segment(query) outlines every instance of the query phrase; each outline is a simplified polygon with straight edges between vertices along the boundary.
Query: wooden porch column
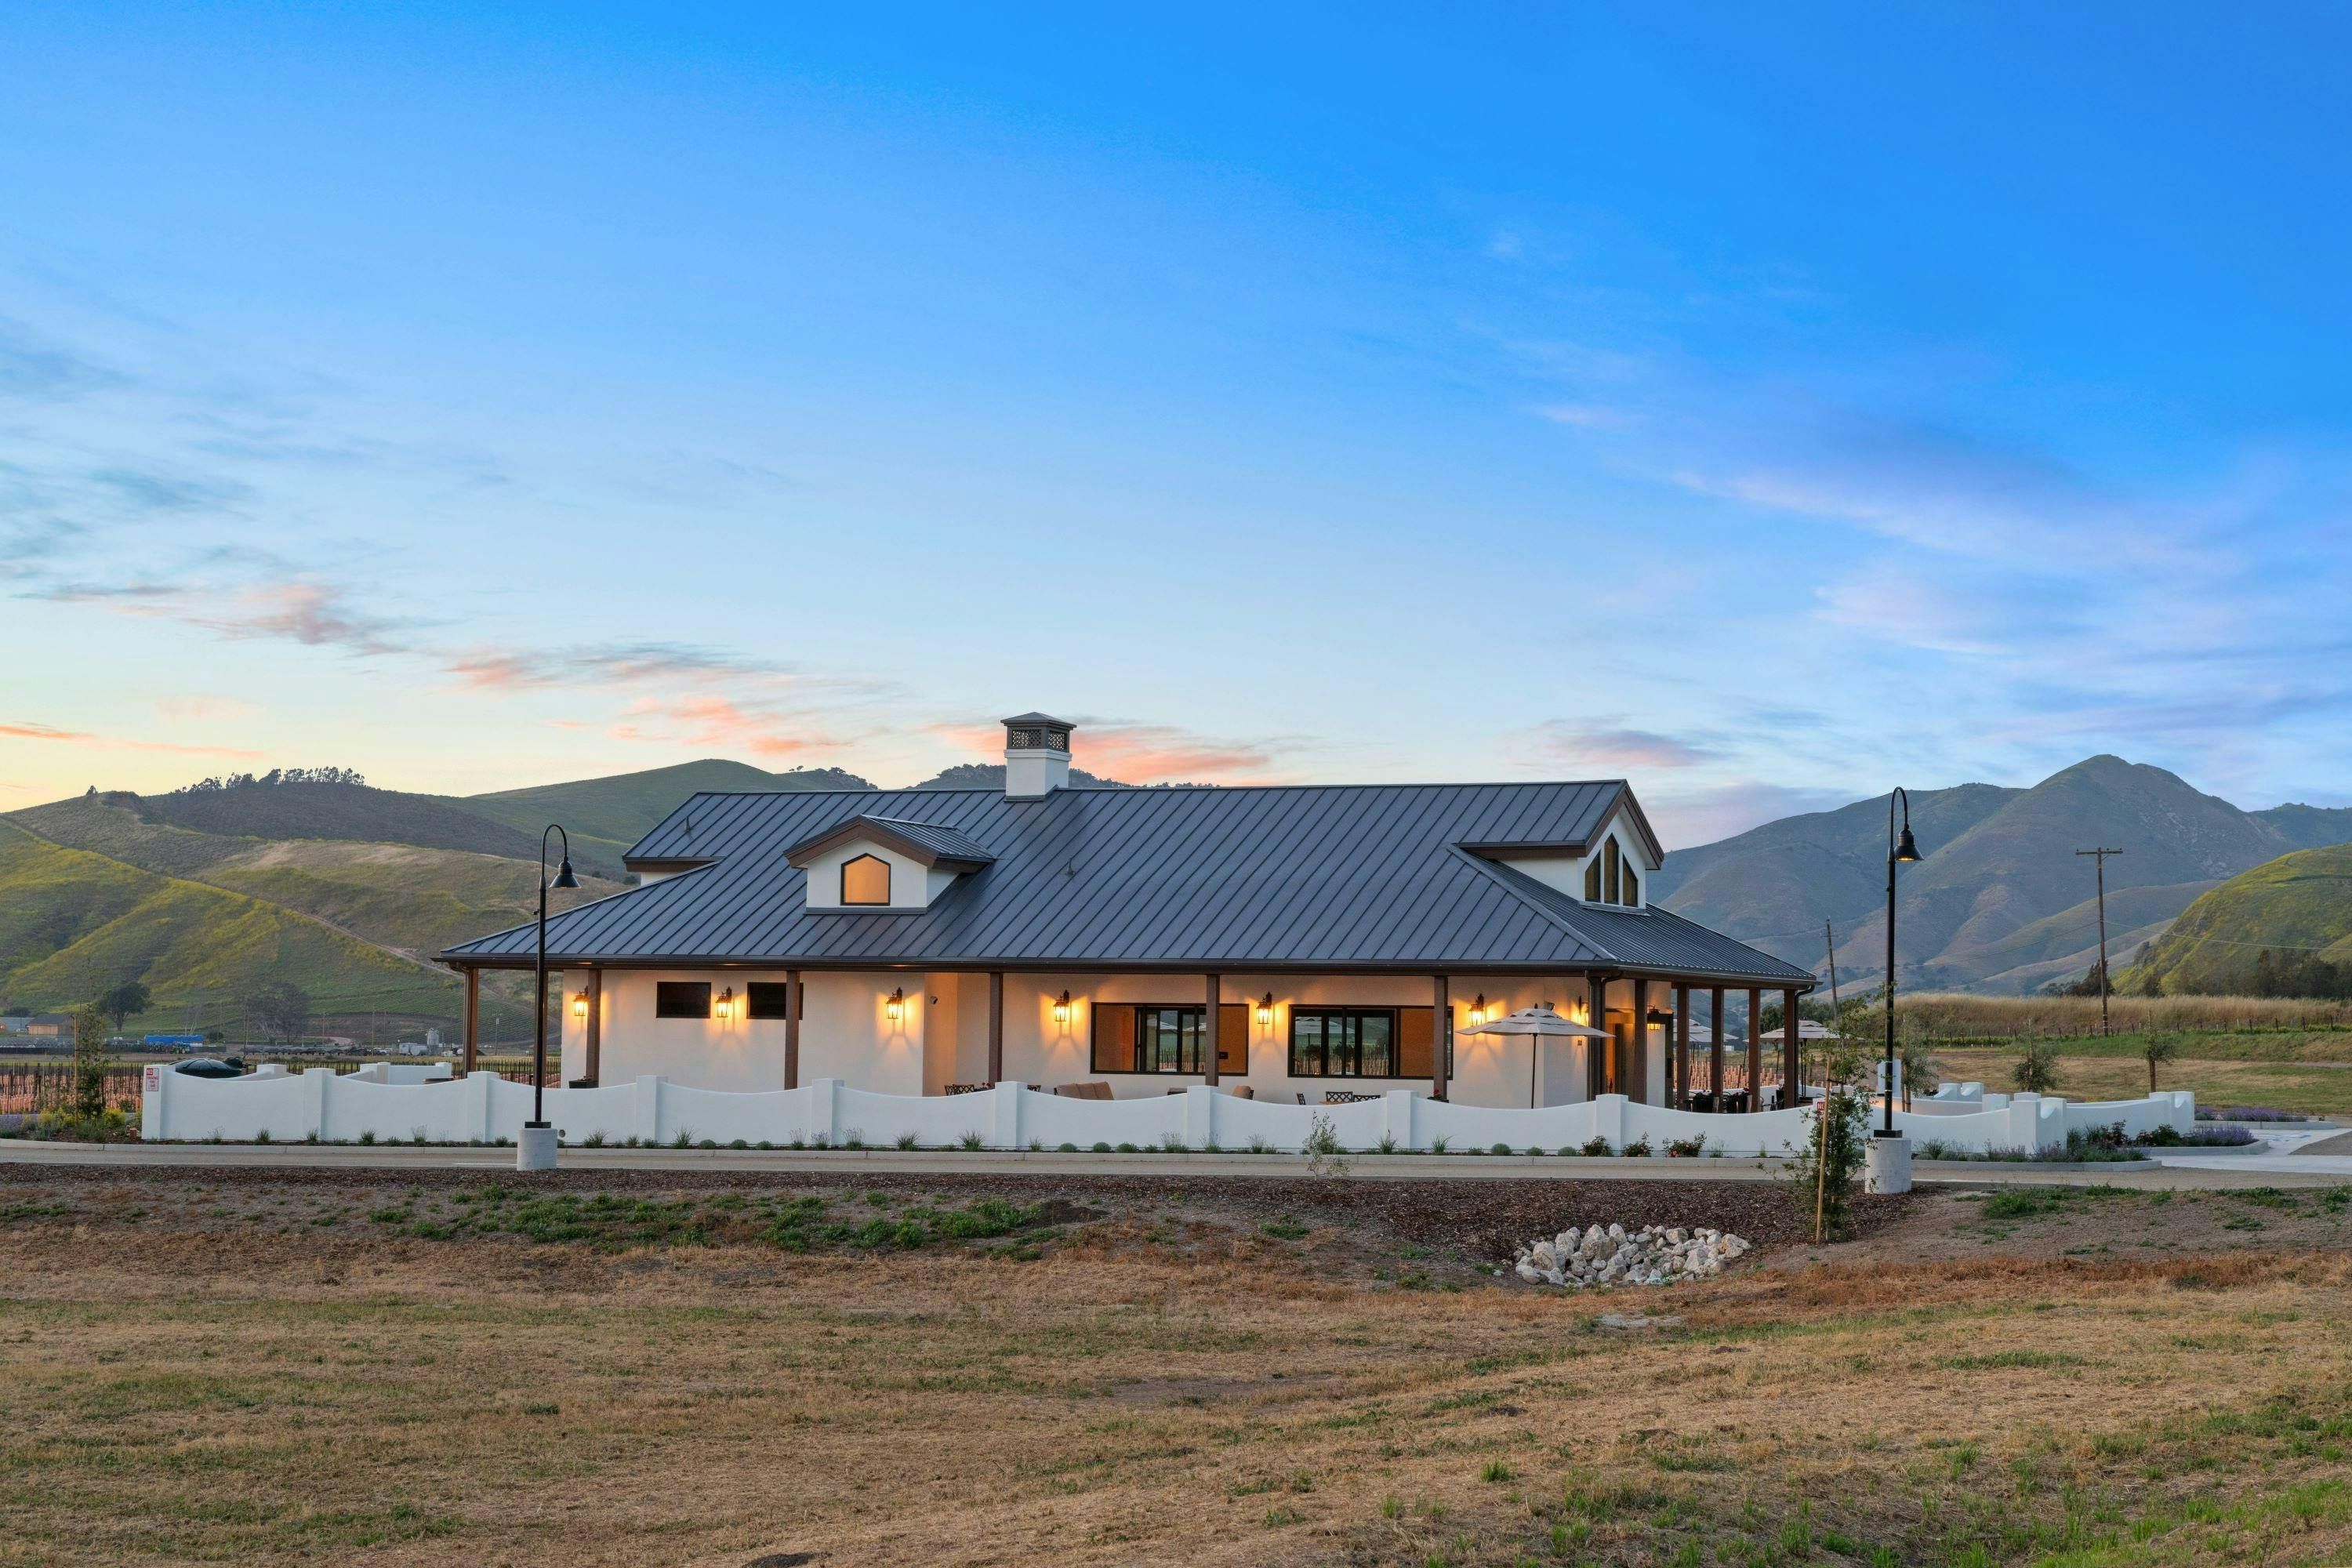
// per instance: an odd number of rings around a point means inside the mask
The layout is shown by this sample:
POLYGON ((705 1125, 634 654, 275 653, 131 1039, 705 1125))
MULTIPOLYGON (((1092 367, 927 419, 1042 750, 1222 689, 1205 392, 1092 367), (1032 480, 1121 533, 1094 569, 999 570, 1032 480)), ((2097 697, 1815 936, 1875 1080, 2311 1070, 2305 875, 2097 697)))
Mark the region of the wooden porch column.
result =
POLYGON ((1781 1101, 1783 1110, 1795 1107, 1801 1090, 1801 1065, 1798 1005, 1799 993, 1793 990, 1783 990, 1784 1023, 1782 1050, 1783 1093, 1781 1101))
POLYGON ((591 1086, 601 1084, 602 968, 592 967, 587 970, 583 990, 587 999, 584 1036, 584 1077, 591 1086))
POLYGON ((1688 1110, 1690 1094, 1690 1027, 1691 993, 1688 984, 1677 984, 1675 988, 1675 1037, 1673 1054, 1673 1104, 1677 1109, 1688 1110))
POLYGON ((803 1007, 803 988, 802 973, 796 969, 786 970, 785 982, 787 992, 785 1011, 783 1089, 793 1089, 800 1086, 800 1028, 803 1007))
POLYGON ((1647 1016, 1649 1008, 1650 981, 1644 976, 1634 981, 1633 1003, 1634 1021, 1632 1057, 1627 1076, 1627 1093, 1634 1101, 1645 1103, 1648 1090, 1647 1068, 1648 1043, 1650 1026, 1647 1016))
MULTIPOLYGON (((1588 1039, 1584 1042, 1587 1068, 1587 1099, 1595 1099, 1605 1090, 1604 1065, 1606 1054, 1603 1041, 1588 1039)), ((1591 992, 1589 1009, 1589 1021, 1594 1028, 1606 1029, 1606 1003, 1608 981, 1605 976, 1596 973, 1589 976, 1591 992)), ((1540 1036, 1530 1036, 1532 1048, 1539 1049, 1540 1036)))
POLYGON ((1748 1103, 1750 1110, 1761 1109, 1762 1044, 1760 1032, 1761 990, 1751 988, 1748 994, 1747 1063, 1748 1103))
POLYGON ((1713 1109, 1721 1112, 1724 1089, 1725 1047, 1725 991, 1717 985, 1710 991, 1710 1089, 1713 1109))
POLYGON ((1443 1101, 1446 1097, 1446 1053, 1452 1032, 1449 977, 1442 973, 1433 976, 1433 1099, 1443 1101))
POLYGON ((1202 1049, 1205 1085, 1213 1089, 1219 1084, 1218 1060, 1222 1037, 1221 1016, 1222 996, 1222 975, 1213 973, 1207 976, 1205 1014, 1202 1049))
POLYGON ((470 965, 465 971, 462 1034, 462 1051, 463 1071, 469 1075, 478 1068, 479 969, 470 965))
POLYGON ((1002 1080, 1003 1070, 1003 972, 992 970, 989 973, 989 1016, 987 1043, 988 1080, 992 1084, 1002 1080))

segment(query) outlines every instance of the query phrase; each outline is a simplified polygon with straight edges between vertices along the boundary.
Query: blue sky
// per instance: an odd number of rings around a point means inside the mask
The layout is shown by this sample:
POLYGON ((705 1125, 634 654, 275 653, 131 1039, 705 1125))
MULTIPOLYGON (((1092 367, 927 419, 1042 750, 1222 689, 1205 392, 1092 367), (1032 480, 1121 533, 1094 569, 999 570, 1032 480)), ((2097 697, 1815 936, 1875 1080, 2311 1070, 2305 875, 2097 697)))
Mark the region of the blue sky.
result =
POLYGON ((995 715, 1041 706, 1081 720, 1081 764, 1142 781, 1631 775, 1675 842, 1905 784, 2028 783, 2095 751, 2159 763, 2242 804, 2350 800, 2352 197, 2341 7, 1601 7, 1222 9, 243 7, 74 5, 0 15, 0 805, 265 766, 337 763, 395 788, 482 790, 721 754, 904 782, 992 750, 995 715))

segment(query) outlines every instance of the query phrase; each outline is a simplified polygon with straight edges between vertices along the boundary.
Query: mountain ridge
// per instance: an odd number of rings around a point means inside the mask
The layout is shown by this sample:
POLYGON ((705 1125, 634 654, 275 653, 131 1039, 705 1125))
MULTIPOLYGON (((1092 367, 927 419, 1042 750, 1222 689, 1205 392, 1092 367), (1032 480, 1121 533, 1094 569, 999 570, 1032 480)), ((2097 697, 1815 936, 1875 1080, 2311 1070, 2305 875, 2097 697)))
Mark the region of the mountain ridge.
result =
MULTIPOLYGON (((1926 858, 1900 873, 1896 928, 1898 969, 1905 984, 2023 991, 2061 976, 2084 951, 2095 956, 2095 903, 2090 866, 2074 851, 2103 844, 2126 850, 2107 862, 2111 953, 2120 953, 2118 915, 2133 941, 2150 941, 2194 899, 2221 881, 2285 852, 2352 839, 2352 810, 2291 805, 2249 812, 2199 790, 2168 771, 2101 752, 2024 788, 1972 784, 1911 795, 1910 819, 1926 858)), ((1886 796, 1769 823, 1713 844, 1672 852, 1652 884, 1661 904, 1791 961, 1824 971, 1823 922, 1835 931, 1840 978, 1874 984, 1884 977, 1886 796)))

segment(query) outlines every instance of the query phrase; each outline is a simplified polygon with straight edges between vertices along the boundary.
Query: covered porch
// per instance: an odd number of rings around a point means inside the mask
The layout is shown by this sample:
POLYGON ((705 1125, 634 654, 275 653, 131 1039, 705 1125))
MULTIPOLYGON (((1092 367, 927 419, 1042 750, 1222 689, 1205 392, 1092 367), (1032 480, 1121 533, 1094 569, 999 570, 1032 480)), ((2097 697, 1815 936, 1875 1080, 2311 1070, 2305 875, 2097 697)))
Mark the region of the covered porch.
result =
MULTIPOLYGON (((1306 973, 1268 968, 1203 971, 1049 968, 666 967, 575 962, 550 976, 551 1054, 560 1043, 562 1083, 589 1087, 654 1074, 698 1089, 782 1090, 828 1079, 873 1093, 941 1096, 1013 1081, 1089 1098, 1153 1098, 1197 1087, 1284 1104, 1345 1104, 1402 1089, 1469 1106, 1541 1108, 1622 1095, 1635 1103, 1680 1109, 1755 1110, 1784 1103, 1780 1086, 1801 1081, 1795 988, 1767 990, 1722 976, 1594 971, 1540 973, 1489 971, 1306 973), (1466 1026, 1542 1004, 1608 1031, 1604 1041, 1465 1034, 1466 1026), (1769 1043, 1754 1026, 1770 995, 1781 1003, 1783 1027, 1769 1043), (1749 1026, 1741 1039, 1728 1021, 1743 995, 1749 1026)), ((465 1068, 476 1066, 478 967, 466 971, 465 1068)))

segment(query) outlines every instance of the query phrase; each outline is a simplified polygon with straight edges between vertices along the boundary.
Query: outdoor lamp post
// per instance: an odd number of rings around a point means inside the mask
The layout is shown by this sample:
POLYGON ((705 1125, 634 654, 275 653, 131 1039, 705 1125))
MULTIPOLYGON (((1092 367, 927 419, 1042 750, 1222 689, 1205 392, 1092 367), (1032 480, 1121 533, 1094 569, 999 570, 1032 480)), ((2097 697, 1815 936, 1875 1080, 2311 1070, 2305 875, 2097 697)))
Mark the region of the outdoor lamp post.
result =
POLYGON ((532 1119, 525 1124, 518 1146, 518 1170, 530 1171, 555 1168, 557 1138, 544 1113, 547 995, 546 987, 546 931, 548 893, 551 888, 572 889, 580 887, 568 856, 568 835, 560 825, 550 824, 542 832, 540 863, 541 880, 537 914, 534 999, 534 1085, 532 1119), (562 848, 559 868, 551 882, 547 874, 546 851, 551 833, 562 839, 562 848))
POLYGON ((1896 873, 1898 865, 1922 859, 1909 824, 1907 792, 1899 786, 1890 795, 1887 861, 1885 1063, 1882 1089, 1885 1108, 1883 1127, 1872 1140, 1865 1168, 1865 1189, 1874 1192, 1906 1192, 1910 1186, 1908 1142, 1899 1137, 1895 1127, 1896 1055, 1895 1018, 1895 971, 1896 873), (1901 804, 1901 826, 1897 837, 1896 802, 1901 804))

